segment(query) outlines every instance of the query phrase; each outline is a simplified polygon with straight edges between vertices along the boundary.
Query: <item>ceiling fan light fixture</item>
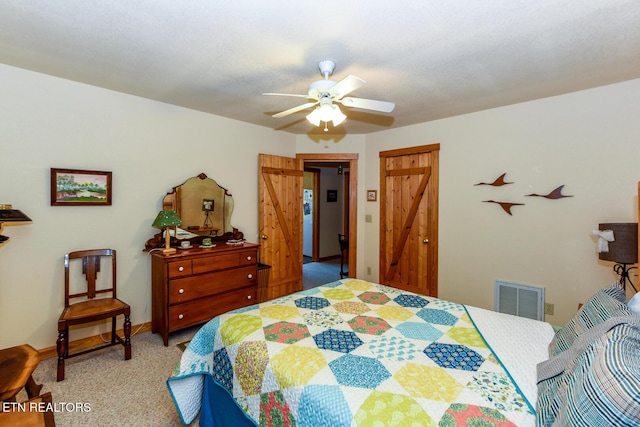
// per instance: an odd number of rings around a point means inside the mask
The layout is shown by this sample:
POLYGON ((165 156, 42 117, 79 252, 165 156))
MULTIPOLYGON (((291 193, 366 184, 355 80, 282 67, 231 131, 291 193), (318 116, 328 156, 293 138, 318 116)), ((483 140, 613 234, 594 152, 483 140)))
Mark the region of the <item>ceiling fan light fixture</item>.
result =
POLYGON ((335 68, 335 62, 328 60, 319 61, 318 67, 324 79, 312 82, 306 95, 300 94, 265 93, 262 95, 274 95, 299 97, 308 98, 308 102, 272 115, 276 119, 310 108, 315 107, 306 117, 309 122, 319 128, 324 121, 324 131, 328 132, 328 124, 330 121, 335 128, 344 122, 347 117, 335 103, 341 103, 345 106, 374 111, 391 112, 396 104, 389 102, 360 98, 344 97, 367 83, 364 80, 353 75, 349 75, 337 82, 329 79, 335 68))
POLYGON ((334 111, 331 104, 328 105, 326 104, 316 108, 319 113, 320 120, 326 122, 332 121, 334 117, 334 111))
POLYGON ((320 126, 320 122, 332 122, 333 126, 337 126, 341 124, 347 118, 336 105, 324 104, 314 109, 309 115, 305 116, 309 122, 316 126, 320 126))
POLYGON ((320 126, 321 117, 320 119, 321 114, 319 111, 319 107, 315 109, 312 112, 306 116, 307 120, 315 126, 320 126))
POLYGON ((339 125, 344 122, 347 117, 346 115, 342 113, 338 106, 334 105, 333 106, 333 115, 332 122, 334 126, 334 127, 339 125))

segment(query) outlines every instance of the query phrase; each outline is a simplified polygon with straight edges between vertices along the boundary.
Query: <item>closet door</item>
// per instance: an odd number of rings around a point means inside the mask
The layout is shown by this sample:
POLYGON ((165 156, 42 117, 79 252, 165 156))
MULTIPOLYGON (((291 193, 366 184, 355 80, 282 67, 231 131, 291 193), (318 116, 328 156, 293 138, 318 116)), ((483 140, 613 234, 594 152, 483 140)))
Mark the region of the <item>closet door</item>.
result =
POLYGON ((302 290, 302 261, 303 211, 303 162, 299 159, 263 154, 259 154, 259 214, 260 262, 271 266, 269 274, 269 284, 267 294, 267 300, 302 290))
POLYGON ((439 144, 380 152, 380 191, 381 195, 380 206, 380 282, 398 288, 430 296, 437 296, 438 204, 438 164, 439 144))

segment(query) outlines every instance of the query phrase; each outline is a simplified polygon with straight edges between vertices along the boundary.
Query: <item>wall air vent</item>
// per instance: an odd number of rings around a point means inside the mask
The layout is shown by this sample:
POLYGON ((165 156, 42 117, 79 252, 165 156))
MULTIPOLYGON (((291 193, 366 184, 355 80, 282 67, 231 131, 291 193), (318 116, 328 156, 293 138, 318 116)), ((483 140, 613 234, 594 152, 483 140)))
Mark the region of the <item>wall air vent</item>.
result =
POLYGON ((494 309, 499 312, 544 321, 544 313, 545 289, 541 287, 519 284, 503 281, 495 280, 495 300, 494 309))

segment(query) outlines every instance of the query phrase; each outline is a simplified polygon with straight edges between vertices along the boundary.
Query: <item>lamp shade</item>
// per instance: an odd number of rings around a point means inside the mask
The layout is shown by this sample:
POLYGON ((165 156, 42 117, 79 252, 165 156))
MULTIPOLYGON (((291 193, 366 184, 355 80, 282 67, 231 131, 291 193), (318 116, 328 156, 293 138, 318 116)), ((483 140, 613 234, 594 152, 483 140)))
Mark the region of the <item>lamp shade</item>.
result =
POLYGON ((334 105, 333 108, 333 113, 332 122, 334 127, 340 125, 346 119, 346 115, 343 114, 339 108, 339 107, 334 105))
POLYGON ((158 228, 164 228, 174 226, 178 226, 182 224, 182 221, 174 210, 161 210, 158 214, 153 223, 152 226, 158 228))
POLYGON ((314 109, 310 114, 306 116, 307 120, 316 126, 319 126, 321 121, 324 122, 332 122, 333 126, 337 126, 343 122, 346 118, 346 117, 339 108, 338 106, 330 104, 325 103, 314 109))
POLYGON ((599 259, 624 264, 634 264, 638 262, 638 223, 603 223, 599 225, 599 231, 612 230, 614 241, 608 243, 609 252, 599 252, 599 259))
MULTIPOLYGON (((0 204, 0 232, 2 232, 3 228, 5 222, 31 222, 32 220, 26 215, 22 211, 12 208, 12 205, 8 204, 0 204)), ((3 243, 10 239, 9 237, 0 235, 0 243, 3 243)))
POLYGON ((309 122, 316 126, 320 125, 321 118, 321 114, 318 107, 309 114, 306 117, 309 122))
POLYGON ((0 218, 0 222, 18 222, 25 221, 30 222, 32 220, 20 210, 12 209, 11 205, 0 205, 0 218))

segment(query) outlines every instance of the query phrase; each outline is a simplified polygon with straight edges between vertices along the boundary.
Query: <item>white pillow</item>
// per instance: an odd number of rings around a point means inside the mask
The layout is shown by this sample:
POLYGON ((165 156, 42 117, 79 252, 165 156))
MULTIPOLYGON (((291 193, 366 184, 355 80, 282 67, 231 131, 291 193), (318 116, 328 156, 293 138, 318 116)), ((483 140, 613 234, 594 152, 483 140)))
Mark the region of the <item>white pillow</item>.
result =
POLYGON ((640 292, 637 292, 627 303, 627 304, 630 310, 636 315, 640 315, 640 292))

